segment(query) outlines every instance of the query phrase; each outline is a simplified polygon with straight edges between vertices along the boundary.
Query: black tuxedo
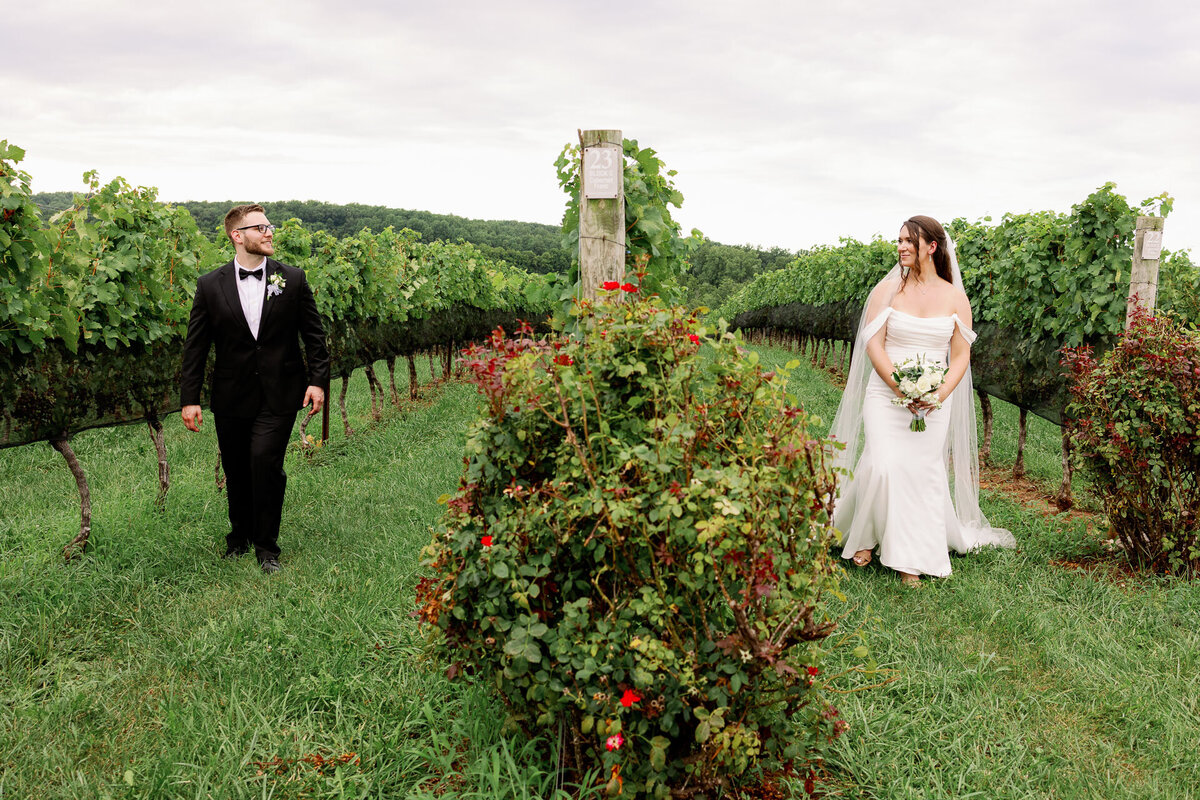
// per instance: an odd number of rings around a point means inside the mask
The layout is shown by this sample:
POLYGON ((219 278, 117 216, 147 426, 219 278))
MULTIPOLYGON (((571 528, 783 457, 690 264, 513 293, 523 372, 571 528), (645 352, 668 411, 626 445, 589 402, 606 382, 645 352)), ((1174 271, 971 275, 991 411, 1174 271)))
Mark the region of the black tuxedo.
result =
POLYGON ((266 288, 257 339, 252 335, 240 302, 235 265, 232 261, 198 279, 184 347, 181 384, 181 405, 199 405, 209 349, 216 348, 210 400, 225 469, 231 530, 226 543, 235 551, 253 544, 260 560, 279 557, 277 540, 286 480, 282 463, 297 411, 301 408, 307 386, 326 386, 329 379, 329 359, 322 322, 304 271, 267 258, 263 265, 266 288), (271 276, 281 274, 284 286, 277 294, 271 294, 271 276), (308 366, 301 354, 301 339, 308 366))

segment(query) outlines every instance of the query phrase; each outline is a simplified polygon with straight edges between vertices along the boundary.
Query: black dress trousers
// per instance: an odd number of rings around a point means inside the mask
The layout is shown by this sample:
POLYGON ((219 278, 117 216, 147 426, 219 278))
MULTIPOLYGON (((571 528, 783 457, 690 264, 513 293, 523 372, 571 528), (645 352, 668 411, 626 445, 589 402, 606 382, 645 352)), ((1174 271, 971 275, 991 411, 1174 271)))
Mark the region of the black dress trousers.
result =
POLYGON ((253 546, 259 562, 280 557, 278 538, 287 479, 283 466, 287 447, 296 418, 296 412, 280 415, 263 408, 255 417, 242 417, 225 414, 213 414, 225 476, 231 529, 227 537, 227 547, 237 550, 253 546))

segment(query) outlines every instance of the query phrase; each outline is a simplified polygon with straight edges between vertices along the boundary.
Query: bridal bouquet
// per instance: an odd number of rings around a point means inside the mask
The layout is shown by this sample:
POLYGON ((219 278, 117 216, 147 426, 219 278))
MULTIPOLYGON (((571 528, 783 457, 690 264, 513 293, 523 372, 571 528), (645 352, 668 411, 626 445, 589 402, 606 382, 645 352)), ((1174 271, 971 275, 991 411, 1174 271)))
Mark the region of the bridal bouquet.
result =
MULTIPOLYGON (((927 362, 922 355, 896 364, 892 376, 896 380, 903 395, 892 400, 893 405, 905 407, 915 401, 931 404, 935 408, 942 407, 935 390, 944 382, 947 371, 946 367, 936 363, 927 362)), ((910 424, 910 431, 919 432, 926 430, 925 416, 928 409, 923 408, 913 413, 913 418, 910 424)))

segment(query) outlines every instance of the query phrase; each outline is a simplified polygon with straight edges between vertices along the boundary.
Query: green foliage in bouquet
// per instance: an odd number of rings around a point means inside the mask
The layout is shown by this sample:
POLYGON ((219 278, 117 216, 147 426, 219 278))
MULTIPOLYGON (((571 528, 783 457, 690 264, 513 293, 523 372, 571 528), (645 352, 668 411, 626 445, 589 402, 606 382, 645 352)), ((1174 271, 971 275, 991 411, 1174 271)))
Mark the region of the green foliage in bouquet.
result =
POLYGON ((467 350, 465 360, 487 402, 486 415, 470 430, 461 485, 423 558, 428 572, 416 590, 420 616, 452 663, 451 674, 475 673, 496 684, 516 723, 564 740, 561 757, 578 778, 597 771, 608 795, 628 797, 687 797, 746 780, 764 766, 819 761, 822 749, 847 726, 822 696, 818 678, 824 641, 834 628, 823 601, 837 591, 840 569, 829 551, 837 536, 829 520, 836 478, 826 463, 827 445, 809 433, 807 414, 786 394, 782 377, 765 371, 727 330, 701 327, 695 313, 650 301, 581 303, 576 337, 536 341, 527 327, 512 338, 497 330, 488 348, 467 350))
POLYGON ((1065 361, 1073 376, 1070 432, 1077 462, 1091 472, 1093 489, 1099 494, 1111 524, 1133 563, 1156 572, 1190 575, 1200 572, 1200 334, 1165 316, 1152 316, 1139 309, 1118 344, 1097 361, 1087 346, 1066 351, 1065 361))

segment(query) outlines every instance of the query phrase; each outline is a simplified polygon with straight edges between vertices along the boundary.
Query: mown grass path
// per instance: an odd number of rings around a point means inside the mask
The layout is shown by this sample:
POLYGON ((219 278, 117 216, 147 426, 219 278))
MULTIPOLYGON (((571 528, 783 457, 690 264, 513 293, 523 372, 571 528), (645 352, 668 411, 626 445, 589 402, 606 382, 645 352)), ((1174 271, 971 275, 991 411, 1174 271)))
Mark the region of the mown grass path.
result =
MULTIPOLYGON (((502 733, 503 712, 483 686, 449 682, 425 651, 410 611, 420 551, 442 509, 435 500, 457 484, 466 429, 478 406, 474 389, 460 383, 443 386, 426 401, 369 429, 362 377, 350 395, 356 437, 335 440, 309 464, 290 454, 282 573, 263 577, 252 558, 222 561, 225 501, 213 488, 215 438, 211 429, 193 437, 173 418, 167 429, 173 485, 165 513, 155 512, 156 475, 150 439, 137 427, 88 432, 74 442, 93 484, 93 547, 83 559, 65 566, 58 551, 79 525, 74 484, 57 454, 44 445, 0 451, 0 609, 0 798, 131 798, 552 797, 556 789, 552 748, 502 733)), ((847 574, 844 631, 860 631, 895 680, 882 688, 847 695, 839 705, 854 727, 840 739, 820 789, 835 797, 1189 798, 1200 784, 1200 585, 1122 576, 1103 566, 1087 572, 1052 567, 1050 561, 1100 552, 1081 522, 1049 520, 995 492, 984 491, 984 512, 1016 533, 1021 549, 954 559, 954 576, 903 592, 893 576, 875 566, 847 574)), ((1027 455, 1029 472, 1051 486, 1058 478, 1058 430, 1034 423, 1027 455)), ((839 394, 824 376, 801 368, 792 380, 805 405, 828 421, 839 394)), ((997 424, 996 459, 1012 461, 1016 414, 1003 408, 997 424)), ((782 364, 790 355, 764 349, 764 362, 782 364)))

